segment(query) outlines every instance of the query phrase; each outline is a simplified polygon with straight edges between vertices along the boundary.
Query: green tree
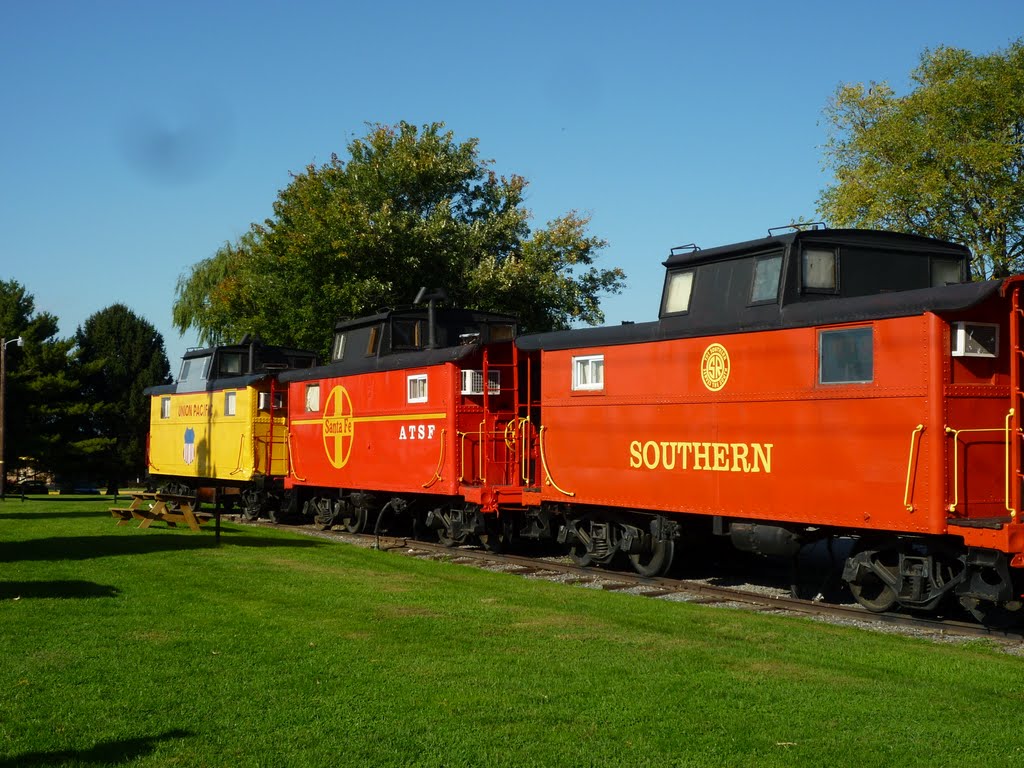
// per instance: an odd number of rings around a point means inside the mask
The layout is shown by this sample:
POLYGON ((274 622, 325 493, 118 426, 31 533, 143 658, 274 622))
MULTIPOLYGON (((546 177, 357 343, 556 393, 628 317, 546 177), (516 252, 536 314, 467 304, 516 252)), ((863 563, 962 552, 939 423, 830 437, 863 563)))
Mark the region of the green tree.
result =
POLYGON ((279 193, 270 218, 195 266, 179 280, 173 312, 175 325, 183 331, 193 327, 207 344, 231 340, 255 332, 271 343, 290 344, 327 352, 336 319, 364 314, 385 305, 409 304, 420 287, 444 287, 452 305, 517 313, 528 330, 567 328, 572 322, 601 323, 600 296, 621 292, 625 276, 621 269, 598 269, 592 262, 606 242, 585 232, 590 220, 572 211, 532 232, 529 212, 523 205, 526 182, 521 176, 500 177, 479 157, 476 138, 459 143, 439 122, 418 128, 404 122, 394 126, 375 125, 365 137, 350 142, 347 162, 335 155, 323 166, 310 165, 279 193))
POLYGON ((149 398, 143 394, 144 388, 171 382, 170 369, 162 336, 153 325, 121 304, 115 304, 91 315, 77 330, 75 337, 77 348, 76 359, 83 401, 93 405, 76 445, 93 478, 105 480, 109 488, 117 489, 126 481, 133 481, 145 473, 145 441, 149 420, 149 398))
POLYGON ((12 281, 0 281, 0 337, 8 339, 22 337, 24 346, 11 345, 7 350, 7 383, 5 403, 5 468, 10 473, 27 466, 37 471, 66 474, 74 471, 80 456, 74 445, 78 438, 78 426, 91 407, 78 397, 79 387, 69 360, 72 341, 57 338, 58 322, 55 316, 46 312, 36 314, 34 298, 22 284, 12 281))
POLYGON ((824 111, 831 134, 825 147, 825 164, 835 173, 835 184, 824 189, 819 200, 819 212, 834 225, 884 228, 942 238, 966 244, 974 251, 973 275, 985 279, 1020 272, 1024 263, 1024 41, 1018 40, 1002 51, 976 56, 962 49, 943 47, 923 51, 919 65, 911 74, 913 90, 900 96, 886 83, 841 84, 824 111))

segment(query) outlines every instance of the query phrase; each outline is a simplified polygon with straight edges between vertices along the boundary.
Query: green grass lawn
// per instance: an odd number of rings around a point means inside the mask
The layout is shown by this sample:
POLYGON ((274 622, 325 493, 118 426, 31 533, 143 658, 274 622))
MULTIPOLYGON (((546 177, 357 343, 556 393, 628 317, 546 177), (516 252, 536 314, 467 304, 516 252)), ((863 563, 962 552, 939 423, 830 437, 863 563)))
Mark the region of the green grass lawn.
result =
POLYGON ((997 651, 985 643, 953 646, 790 619, 605 593, 376 552, 280 531, 226 525, 220 549, 211 532, 116 526, 105 510, 110 501, 53 498, 0 503, 0 766, 115 765, 164 766, 975 766, 1024 765, 1024 659, 997 651))

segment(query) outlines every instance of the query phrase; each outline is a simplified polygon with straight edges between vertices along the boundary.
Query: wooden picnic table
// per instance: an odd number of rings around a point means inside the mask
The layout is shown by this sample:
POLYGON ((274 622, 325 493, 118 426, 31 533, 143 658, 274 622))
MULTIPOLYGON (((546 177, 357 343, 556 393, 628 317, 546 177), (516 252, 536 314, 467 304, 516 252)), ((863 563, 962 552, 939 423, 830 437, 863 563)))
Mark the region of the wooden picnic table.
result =
POLYGON ((139 528, 149 528, 153 522, 162 521, 170 527, 177 527, 178 523, 186 524, 194 532, 198 532, 201 525, 215 518, 216 537, 219 542, 220 534, 220 506, 218 505, 212 514, 197 511, 196 497, 192 496, 158 492, 131 493, 132 500, 128 507, 110 507, 111 516, 118 520, 117 525, 129 525, 134 518, 140 520, 139 528))

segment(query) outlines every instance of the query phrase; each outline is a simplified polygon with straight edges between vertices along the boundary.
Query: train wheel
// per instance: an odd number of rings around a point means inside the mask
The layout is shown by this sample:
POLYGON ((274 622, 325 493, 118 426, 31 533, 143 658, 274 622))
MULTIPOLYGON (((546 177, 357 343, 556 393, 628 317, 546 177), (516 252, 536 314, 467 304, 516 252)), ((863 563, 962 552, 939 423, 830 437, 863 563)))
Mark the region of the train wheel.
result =
POLYGON ((594 558, 592 553, 588 552, 584 544, 577 544, 570 548, 569 555, 575 565, 582 567, 588 567, 594 563, 594 558))
POLYGON ((315 499, 310 502, 314 505, 314 523, 325 530, 329 528, 333 525, 337 512, 335 506, 330 499, 315 499))
POLYGON ((992 629, 1008 629, 1024 625, 1024 604, 1019 600, 1001 604, 970 597, 961 597, 960 602, 978 622, 992 629))
POLYGON ((465 544, 468 538, 468 534, 464 533, 458 536, 452 536, 449 528, 441 528, 437 530, 437 535, 439 543, 446 547, 452 547, 465 544))
POLYGON ((344 502, 344 510, 340 519, 340 524, 344 527, 346 531, 353 534, 360 533, 364 527, 368 516, 366 507, 344 502))
POLYGON ((899 560, 899 550, 894 546, 889 545, 873 550, 865 546, 853 557, 867 562, 867 567, 861 567, 857 580, 847 582, 850 590, 857 602, 872 612, 884 612, 890 610, 896 605, 898 596, 894 586, 898 582, 899 560))
POLYGON ((496 519, 492 516, 485 521, 485 532, 479 535, 481 545, 488 551, 496 553, 504 552, 507 548, 512 536, 512 531, 510 526, 503 520, 496 519))
POLYGON ((634 569, 640 575, 646 577, 653 577, 663 575, 671 568, 673 562, 675 549, 675 541, 670 539, 657 539, 652 542, 652 550, 647 553, 629 554, 628 558, 634 569))

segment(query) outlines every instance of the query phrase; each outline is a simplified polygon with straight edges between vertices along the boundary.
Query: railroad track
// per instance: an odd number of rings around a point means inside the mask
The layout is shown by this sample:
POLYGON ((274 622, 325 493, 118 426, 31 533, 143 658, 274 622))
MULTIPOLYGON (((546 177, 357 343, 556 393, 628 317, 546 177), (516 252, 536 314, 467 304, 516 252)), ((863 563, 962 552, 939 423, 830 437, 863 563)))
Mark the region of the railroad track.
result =
POLYGON ((312 527, 276 524, 261 520, 250 524, 279 528, 413 557, 421 557, 501 571, 508 574, 541 579, 547 578, 572 585, 624 592, 650 598, 676 598, 695 604, 728 606, 763 612, 806 616, 839 623, 854 623, 868 627, 893 628, 911 633, 944 638, 987 638, 1024 649, 1024 628, 1009 630, 992 629, 975 623, 948 619, 927 618, 894 612, 872 613, 856 603, 848 605, 796 598, 780 592, 768 594, 747 589, 709 584, 702 581, 661 577, 644 577, 628 572, 595 567, 583 567, 554 558, 542 558, 492 552, 482 548, 467 545, 454 547, 402 537, 318 530, 312 527))

